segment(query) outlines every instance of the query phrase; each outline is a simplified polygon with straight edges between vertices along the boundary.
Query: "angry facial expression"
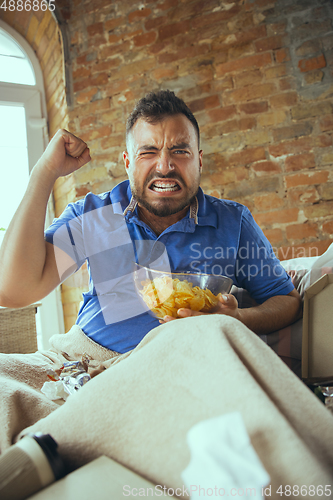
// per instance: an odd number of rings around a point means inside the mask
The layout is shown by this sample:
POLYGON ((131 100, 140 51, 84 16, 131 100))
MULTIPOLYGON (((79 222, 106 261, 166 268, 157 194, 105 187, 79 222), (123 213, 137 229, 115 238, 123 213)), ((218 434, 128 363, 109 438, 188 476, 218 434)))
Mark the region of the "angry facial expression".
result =
POLYGON ((138 119, 128 136, 127 145, 127 152, 123 153, 125 166, 130 182, 132 193, 139 205, 145 208, 155 215, 161 217, 166 217, 180 212, 189 205, 198 191, 202 166, 202 152, 198 148, 198 139, 194 126, 182 113, 177 115, 167 116, 157 123, 150 123, 142 118, 138 119))

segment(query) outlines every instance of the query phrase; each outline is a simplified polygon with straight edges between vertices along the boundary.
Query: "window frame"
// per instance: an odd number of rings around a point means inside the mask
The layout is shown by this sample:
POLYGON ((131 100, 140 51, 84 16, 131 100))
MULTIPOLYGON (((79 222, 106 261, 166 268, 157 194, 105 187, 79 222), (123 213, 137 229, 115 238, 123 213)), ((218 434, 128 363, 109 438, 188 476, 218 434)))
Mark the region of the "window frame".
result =
MULTIPOLYGON (((10 26, 2 20, 0 20, 0 27, 15 40, 27 57, 31 64, 35 75, 36 81, 36 85, 27 85, 4 82, 0 82, 0 103, 6 105, 22 105, 25 109, 27 137, 29 173, 43 153, 49 141, 47 122, 47 110, 42 72, 40 66, 39 62, 32 48, 24 38, 10 26)), ((60 287, 58 287, 41 301, 43 307, 38 307, 37 318, 37 325, 40 347, 47 348, 49 339, 53 334, 65 332, 60 287)), ((54 210, 53 195, 51 195, 48 204, 45 225, 47 228, 51 223, 54 217, 54 210)))

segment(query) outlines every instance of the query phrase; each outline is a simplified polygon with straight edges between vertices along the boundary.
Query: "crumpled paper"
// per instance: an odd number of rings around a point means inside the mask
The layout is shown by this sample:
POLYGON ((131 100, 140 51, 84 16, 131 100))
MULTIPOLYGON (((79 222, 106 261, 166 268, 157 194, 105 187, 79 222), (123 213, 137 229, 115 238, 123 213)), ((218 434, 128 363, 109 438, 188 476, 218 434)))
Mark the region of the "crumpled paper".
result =
POLYGON ((76 393, 87 382, 91 380, 91 376, 88 372, 89 358, 87 355, 83 355, 81 361, 72 361, 64 362, 63 366, 58 370, 48 370, 47 375, 50 380, 44 383, 41 392, 46 395, 49 399, 54 400, 63 399, 65 402, 69 396, 76 393))

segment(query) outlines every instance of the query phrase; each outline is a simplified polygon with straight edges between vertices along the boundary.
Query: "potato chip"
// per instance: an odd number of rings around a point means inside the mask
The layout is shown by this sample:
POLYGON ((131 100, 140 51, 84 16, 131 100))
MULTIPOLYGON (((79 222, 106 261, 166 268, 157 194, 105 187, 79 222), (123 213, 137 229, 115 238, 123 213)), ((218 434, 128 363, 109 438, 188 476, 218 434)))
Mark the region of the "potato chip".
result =
POLYGON ((158 318, 162 318, 167 315, 177 318, 177 311, 181 308, 188 308, 195 311, 200 311, 207 312, 217 305, 219 296, 215 296, 208 288, 204 290, 197 286, 193 287, 193 284, 187 280, 181 281, 177 278, 173 279, 169 276, 163 276, 152 280, 146 280, 141 283, 143 287, 141 292, 143 299, 147 305, 158 318))

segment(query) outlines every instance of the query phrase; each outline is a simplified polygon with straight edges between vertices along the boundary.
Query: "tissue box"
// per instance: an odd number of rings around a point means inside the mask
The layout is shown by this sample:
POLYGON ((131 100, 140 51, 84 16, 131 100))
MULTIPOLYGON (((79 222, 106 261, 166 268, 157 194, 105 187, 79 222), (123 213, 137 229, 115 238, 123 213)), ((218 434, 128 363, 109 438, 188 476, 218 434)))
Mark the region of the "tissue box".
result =
POLYGON ((304 300, 303 326, 302 339, 302 378, 307 379, 333 379, 333 285, 333 274, 325 274, 305 291, 304 300))

